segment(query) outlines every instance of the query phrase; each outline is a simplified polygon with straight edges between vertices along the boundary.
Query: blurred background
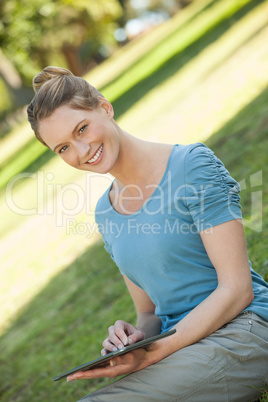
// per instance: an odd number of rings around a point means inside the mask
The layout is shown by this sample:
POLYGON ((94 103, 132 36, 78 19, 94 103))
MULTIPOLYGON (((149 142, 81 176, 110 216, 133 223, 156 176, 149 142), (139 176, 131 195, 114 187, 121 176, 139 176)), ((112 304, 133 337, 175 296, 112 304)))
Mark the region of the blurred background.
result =
MULTIPOLYGON (((74 401, 108 383, 109 379, 53 384, 52 377, 98 356, 109 325, 119 318, 135 323, 135 311, 119 272, 105 251, 94 221, 94 210, 97 200, 112 181, 110 175, 101 176, 73 170, 35 139, 26 118, 26 107, 34 95, 30 83, 34 75, 47 65, 55 65, 67 68, 96 86, 114 106, 116 119, 120 126, 133 135, 152 141, 187 144, 200 141, 212 148, 241 186, 241 201, 249 255, 255 270, 268 280, 268 252, 266 244, 268 221, 268 188, 267 184, 268 126, 267 108, 268 94, 268 2, 264 0, 46 0, 0 0, 0 237, 1 271, 0 294, 0 401, 74 401)), ((267 385, 264 381, 262 401, 267 401, 267 385)))
POLYGON ((34 0, 29 1, 17 0, 2 0, 0 7, 0 49, 0 76, 1 101, 0 105, 1 121, 6 116, 6 122, 10 121, 9 113, 28 103, 32 97, 31 85, 32 77, 47 65, 59 65, 70 69, 75 75, 82 76, 113 54, 121 46, 173 16, 180 9, 189 4, 192 0, 98 0, 81 1, 64 0, 50 1, 34 0))

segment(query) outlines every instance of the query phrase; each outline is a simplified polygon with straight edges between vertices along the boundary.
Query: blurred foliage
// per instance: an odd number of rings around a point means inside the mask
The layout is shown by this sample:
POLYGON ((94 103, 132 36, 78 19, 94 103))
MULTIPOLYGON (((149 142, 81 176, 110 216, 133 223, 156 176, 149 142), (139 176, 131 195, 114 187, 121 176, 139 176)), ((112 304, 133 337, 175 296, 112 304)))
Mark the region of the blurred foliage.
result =
POLYGON ((51 53, 60 53, 64 56, 67 66, 76 74, 83 74, 83 67, 78 53, 82 44, 89 42, 88 57, 96 57, 100 44, 104 43, 109 44, 113 42, 113 34, 116 20, 122 15, 122 9, 118 0, 49 0, 45 2, 41 0, 1 0, 0 9, 0 47, 7 58, 20 74, 25 83, 30 83, 33 75, 45 65, 49 64, 51 53))
POLYGON ((31 82, 33 76, 47 65, 58 65, 69 68, 75 75, 82 76, 102 61, 111 55, 118 45, 114 36, 116 28, 124 26, 129 19, 138 17, 147 10, 154 10, 165 9, 170 16, 194 0, 150 0, 142 2, 135 0, 49 0, 1 0, 0 5, 0 119, 4 123, 0 125, 0 131, 3 132, 3 124, 7 127, 6 121, 10 114, 30 102, 32 97, 31 82))

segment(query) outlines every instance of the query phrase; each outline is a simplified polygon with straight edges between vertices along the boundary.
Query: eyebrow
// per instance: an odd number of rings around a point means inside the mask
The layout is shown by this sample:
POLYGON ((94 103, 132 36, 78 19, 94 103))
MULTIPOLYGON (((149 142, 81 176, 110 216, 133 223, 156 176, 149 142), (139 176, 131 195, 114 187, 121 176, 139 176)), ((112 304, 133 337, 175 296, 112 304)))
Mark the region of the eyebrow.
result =
MULTIPOLYGON (((87 119, 84 119, 78 123, 74 128, 72 132, 72 135, 75 133, 81 123, 82 123, 87 119)), ((61 144, 56 145, 53 150, 55 152, 56 149, 61 146, 65 144, 63 143, 59 143, 61 144)))

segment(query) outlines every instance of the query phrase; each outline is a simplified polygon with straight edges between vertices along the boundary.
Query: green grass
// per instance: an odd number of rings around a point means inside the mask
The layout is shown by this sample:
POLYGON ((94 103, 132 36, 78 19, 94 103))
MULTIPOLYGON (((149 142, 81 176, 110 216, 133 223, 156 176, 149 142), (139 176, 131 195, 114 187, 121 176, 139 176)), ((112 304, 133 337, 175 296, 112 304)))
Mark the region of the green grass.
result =
MULTIPOLYGON (((88 383, 73 384, 68 388, 65 382, 51 383, 51 376, 57 375, 59 371, 66 370, 73 365, 77 365, 88 360, 92 357, 98 357, 101 348, 101 340, 107 332, 107 325, 112 324, 115 318, 122 314, 122 311, 127 312, 126 317, 132 322, 135 318, 132 303, 124 288, 121 278, 109 257, 104 253, 102 244, 96 244, 86 251, 72 264, 50 282, 28 307, 24 309, 11 331, 4 336, 1 341, 3 349, 1 353, 2 364, 10 356, 17 356, 4 370, 1 383, 6 384, 7 388, 2 397, 6 400, 18 401, 43 400, 50 400, 77 399, 87 392, 88 383), (65 289, 64 293, 58 290, 65 289), (9 384, 13 385, 8 389, 9 384)), ((90 389, 97 388, 101 380, 94 380, 90 385, 90 389)))
POLYGON ((234 15, 236 11, 240 9, 250 1, 248 0, 243 0, 239 2, 217 2, 210 8, 174 32, 174 34, 167 37, 158 44, 141 59, 140 62, 136 63, 111 84, 103 88, 104 95, 113 102, 127 92, 137 84, 143 81, 157 71, 174 57, 179 54, 199 39, 227 18, 234 15))
MULTIPOLYGON (((0 294, 1 316, 1 374, 0 401, 74 401, 109 382, 105 379, 68 383, 62 382, 52 383, 51 378, 64 370, 98 356, 102 341, 106 335, 108 326, 120 317, 135 323, 135 311, 119 272, 105 251, 97 234, 83 235, 78 231, 78 224, 89 223, 94 232, 93 212, 96 201, 108 184, 108 178, 96 178, 68 167, 45 148, 40 158, 41 149, 32 142, 27 126, 20 126, 2 141, 5 163, 1 166, 7 183, 9 175, 28 171, 32 176, 17 182, 11 190, 0 195, 0 205, 3 216, 0 223, 1 243, 1 273, 0 294), (71 209, 76 202, 75 193, 67 187, 69 182, 86 195, 87 204, 74 214, 67 212, 61 218, 59 201, 64 200, 64 206, 71 209), (68 219, 73 219, 76 224, 75 230, 68 231, 68 219), (26 216, 23 212, 36 208, 40 210, 26 216), (89 180, 91 193, 87 193, 89 180)), ((249 255, 255 270, 268 280, 268 251, 263 237, 268 225, 267 150, 268 146, 267 91, 268 52, 265 40, 267 36, 266 20, 267 2, 257 1, 232 1, 228 2, 202 1, 195 3, 179 15, 123 49, 87 77, 105 93, 109 91, 121 126, 133 134, 146 139, 174 143, 205 142, 225 163, 230 172, 242 185, 241 198, 249 255), (253 197, 262 191, 262 210, 254 208, 253 197), (262 173, 262 185, 251 179, 262 173), (195 26, 196 37, 186 35, 195 26), (128 86, 123 81, 129 76, 128 86)), ((264 393, 262 401, 268 401, 264 393)))

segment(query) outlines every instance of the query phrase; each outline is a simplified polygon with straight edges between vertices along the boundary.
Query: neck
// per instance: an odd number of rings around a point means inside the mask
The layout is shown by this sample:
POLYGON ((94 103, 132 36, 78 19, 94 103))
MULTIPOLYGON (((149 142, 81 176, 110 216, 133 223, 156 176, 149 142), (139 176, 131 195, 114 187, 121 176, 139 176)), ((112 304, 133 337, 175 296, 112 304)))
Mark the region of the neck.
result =
POLYGON ((159 172, 163 170, 163 164, 165 166, 172 147, 171 145, 154 143, 142 140, 132 136, 129 134, 121 130, 120 137, 120 153, 116 164, 110 173, 115 177, 119 187, 124 187, 129 185, 142 187, 148 184, 154 184, 158 182, 159 172))

